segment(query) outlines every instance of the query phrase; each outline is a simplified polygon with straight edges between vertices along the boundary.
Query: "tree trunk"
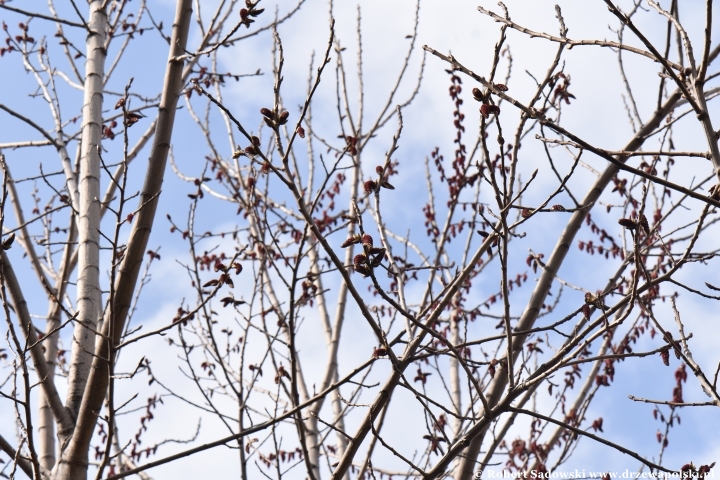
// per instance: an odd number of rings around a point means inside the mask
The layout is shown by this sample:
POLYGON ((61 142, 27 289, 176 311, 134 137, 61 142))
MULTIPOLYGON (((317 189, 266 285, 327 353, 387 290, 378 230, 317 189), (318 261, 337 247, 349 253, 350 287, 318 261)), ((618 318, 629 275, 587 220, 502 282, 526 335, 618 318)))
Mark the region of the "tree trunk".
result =
MULTIPOLYGON (((123 262, 120 266, 114 288, 113 303, 106 310, 106 315, 100 327, 102 335, 91 350, 95 352, 85 387, 82 393, 75 428, 69 441, 64 442, 60 460, 52 477, 56 480, 83 480, 87 479, 88 455, 91 441, 99 412, 105 398, 110 379, 108 373, 108 360, 113 361, 110 342, 117 346, 125 324, 155 216, 164 176, 174 123, 178 99, 183 87, 182 77, 184 61, 179 57, 185 53, 192 10, 192 0, 178 0, 172 34, 169 57, 158 114, 157 126, 143 186, 138 201, 141 207, 135 218, 123 262)), ((92 2, 91 9, 99 2, 92 2)), ((95 202, 97 206, 99 214, 99 202, 95 202)), ((81 267, 78 275, 83 275, 81 267)))
POLYGON ((86 42, 86 64, 79 180, 78 217, 78 240, 77 319, 74 325, 66 405, 75 419, 79 410, 92 361, 92 355, 102 299, 99 281, 100 181, 100 151, 102 139, 104 70, 106 55, 105 47, 108 24, 108 18, 102 0, 92 0, 89 6, 88 36, 86 42))

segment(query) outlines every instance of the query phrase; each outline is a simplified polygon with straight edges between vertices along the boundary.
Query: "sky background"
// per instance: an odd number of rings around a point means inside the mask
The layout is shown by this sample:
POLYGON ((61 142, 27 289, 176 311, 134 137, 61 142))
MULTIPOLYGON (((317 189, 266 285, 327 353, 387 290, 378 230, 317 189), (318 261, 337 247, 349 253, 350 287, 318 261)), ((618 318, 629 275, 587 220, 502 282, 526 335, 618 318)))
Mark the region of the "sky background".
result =
MULTIPOLYGON (((396 158, 401 164, 384 216, 396 232, 423 232, 421 207, 427 200, 423 159, 437 146, 449 160, 455 147, 447 65, 429 54, 425 59, 421 89, 416 99, 403 111, 404 128, 396 158)), ((366 122, 371 123, 385 105, 409 45, 415 11, 415 2, 367 0, 334 3, 335 28, 349 75, 349 103, 357 102, 357 15, 361 14, 366 122)), ((584 139, 607 150, 620 149, 632 136, 622 98, 622 84, 615 52, 597 47, 576 47, 565 53, 563 69, 572 79, 570 90, 577 98, 563 110, 563 124, 584 139)), ((604 417, 604 437, 656 460, 660 448, 654 436, 662 425, 653 419, 651 405, 632 402, 626 396, 670 399, 674 385, 673 373, 679 364, 672 355, 670 368, 662 370, 657 356, 618 363, 614 387, 600 390, 587 419, 604 417)), ((453 56, 478 74, 487 76, 500 26, 477 11, 477 5, 499 12, 494 1, 422 1, 416 46, 395 103, 403 103, 415 87, 423 59, 422 44, 453 56)), ((188 261, 187 246, 169 232, 166 213, 181 224, 187 220, 187 195, 196 189, 168 171, 149 249, 161 247, 162 261, 156 264, 134 320, 145 332, 169 323, 181 301, 195 298, 181 263, 188 261)), ((310 58, 318 61, 328 42, 329 11, 327 1, 306 0, 297 14, 278 28, 285 55, 283 97, 293 121, 307 91, 310 58)), ((243 78, 225 88, 225 103, 242 123, 258 131, 260 108, 272 105, 272 38, 267 31, 235 48, 220 51, 218 70, 247 75, 260 69, 262 76, 243 78)), ((720 448, 714 434, 720 415, 710 407, 681 410, 682 424, 672 428, 663 464, 675 469, 688 462, 710 463, 720 458, 720 448)), ((110 91, 120 92, 131 76, 135 92, 153 97, 160 89, 167 55, 167 45, 153 32, 144 33, 152 38, 132 43, 110 81, 110 91)), ((543 76, 555 54, 556 45, 509 29, 507 42, 512 56, 508 93, 525 102, 534 90, 534 79, 543 76)), ((683 293, 678 300, 695 359, 712 375, 718 362, 716 303, 683 293)), ((536 278, 523 262, 529 248, 548 257, 566 220, 566 215, 541 215, 522 226, 533 235, 512 243, 516 261, 512 274, 529 272, 530 282, 513 294, 513 315, 520 315, 536 278)), ((149 471, 154 478, 238 478, 237 452, 220 447, 149 471)), ((616 39, 617 22, 601 0, 559 1, 571 39, 616 39)), ((42 102, 28 98, 35 91, 16 54, 0 59, 5 75, 0 75, 0 102, 23 112, 48 128, 53 122, 42 102)), ((168 397, 143 437, 145 446, 166 438, 192 438, 201 415, 196 410, 168 397)), ((165 338, 157 337, 129 348, 121 357, 122 367, 132 370, 142 356, 150 359, 154 375, 182 387, 183 376, 165 338)), ((173 139, 174 161, 184 174, 197 177, 202 172, 207 146, 187 115, 180 114, 173 139)), ((393 399, 392 416, 401 428, 387 430, 387 440, 409 454, 426 446, 416 441, 424 434, 424 425, 417 421, 418 407, 405 392, 393 399)), ((562 470, 638 470, 638 462, 607 447, 583 440, 562 470)), ((659 66, 648 59, 625 55, 625 67, 644 121, 655 108, 659 66)), ((573 251, 560 273, 566 281, 593 290, 601 288, 616 265, 573 251)), ((558 34, 554 3, 546 0, 507 0, 506 5, 514 21, 533 30, 558 34)), ((346 371, 368 358, 375 340, 366 323, 351 313, 342 342, 341 370, 346 371)), ((521 173, 526 179, 536 167, 541 170, 523 202, 540 201, 557 182, 547 167, 539 143, 528 137, 521 152, 521 173)), ((313 103, 313 118, 329 138, 338 134, 333 67, 328 69, 313 103)), ((58 170, 57 155, 51 150, 3 150, 16 179, 37 174, 39 161, 46 172, 58 170)), ((231 229, 236 223, 234 206, 206 201, 199 208, 197 231, 231 229)), ((321 372, 326 360, 324 339, 309 328, 301 339, 301 359, 308 372, 321 372)), ((364 169, 368 176, 381 163, 397 125, 394 118, 364 150, 364 169)), ((679 124, 673 139, 678 150, 706 151, 707 145, 698 124, 692 120, 679 124)), ((704 16, 702 1, 682 2, 681 18, 693 41, 700 45, 704 16)), ((700 289, 705 281, 720 285, 716 260, 681 271, 678 278, 700 289)), ((686 185, 712 173, 706 159, 682 158, 674 179, 686 185)), ((656 45, 662 45, 666 25, 653 11, 637 16, 637 24, 656 45)), ((37 138, 36 133, 1 114, 0 143, 37 138)), ((478 124, 477 104, 470 98, 471 80, 463 78, 467 141, 470 145, 478 124)), ((83 93, 62 81, 58 84, 66 119, 78 113, 83 93)), ((160 389, 141 380, 118 392, 120 402, 139 391, 139 407, 160 389)), ((216 419, 204 415, 198 444, 229 434, 216 419)), ((211 113, 217 148, 226 157, 233 153, 219 115, 211 113)), ((489 275, 474 284, 472 294, 484 299, 498 289, 498 277, 489 275)), ((163 0, 152 3, 152 14, 170 27, 175 2, 163 0)), ((8 403, 0 404, 0 432, 14 439, 14 416, 8 403)), ((580 168, 571 188, 581 198, 594 178, 589 168, 580 168)), ((580 306, 583 293, 566 290, 557 317, 580 306)), ((692 374, 684 386, 685 401, 706 400, 692 374)), ((35 20, 32 33, 55 43, 53 27, 35 20)), ((147 150, 129 171, 132 186, 141 181, 147 150)), ((388 374, 388 363, 378 362, 369 380, 382 381, 388 374)), ((669 304, 657 311, 662 325, 673 325, 669 304)), ((13 28, 23 17, 0 10, 0 18, 13 28)), ((508 440, 527 435, 527 421, 522 418, 508 440)), ((593 169, 604 170, 605 161, 587 154, 583 158, 593 169)), ((161 446, 158 455, 162 457, 186 448, 183 444, 161 446)), ((31 289, 36 282, 29 269, 21 269, 21 281, 31 289)), ((508 126, 518 115, 509 105, 500 105, 508 126)), ((698 248, 715 250, 717 235, 708 235, 698 248)), ((285 0, 276 3, 279 17, 292 8, 295 3, 285 0)), ((140 135, 150 122, 146 119, 130 131, 132 139, 140 135)), ((644 338, 634 349, 655 349, 659 344, 644 338)), ((392 455, 383 451, 378 459, 399 469, 392 455)), ((259 24, 276 10, 275 3, 264 0, 266 11, 259 24)), ((500 62, 499 78, 505 78, 509 62, 505 56, 500 62)), ((32 195, 32 181, 20 185, 25 199, 32 195)), ((287 448, 295 449, 294 431, 287 429, 287 448)), ((42 316, 46 307, 44 299, 30 309, 42 316)), ((193 24, 189 45, 197 45, 199 33, 193 24)), ((201 2, 204 19, 216 2, 201 2)), ((303 478, 302 465, 288 474, 287 478, 303 478)), ((134 423, 119 432, 128 439, 136 429, 134 423)), ((347 430, 354 433, 358 417, 348 418, 347 430)), ((68 5, 58 6, 61 14, 74 19, 68 5)), ((713 102, 709 103, 715 124, 720 120, 713 102)), ((569 169, 570 159, 560 157, 561 168, 569 169)), ((626 31, 626 43, 641 45, 626 31)), ((58 69, 66 68, 67 62, 57 55, 58 69)), ((574 241, 592 238, 585 230, 574 241)), ((613 217, 597 220, 613 226, 613 217)), ((477 333, 494 328, 475 326, 477 333)), ((427 388, 439 388, 435 378, 427 388)), ((614 225, 617 242, 622 232, 614 225)), ((625 10, 631 2, 619 2, 625 10)), ((652 139, 645 148, 657 146, 652 139)), ((714 32, 714 46, 720 37, 714 32)))

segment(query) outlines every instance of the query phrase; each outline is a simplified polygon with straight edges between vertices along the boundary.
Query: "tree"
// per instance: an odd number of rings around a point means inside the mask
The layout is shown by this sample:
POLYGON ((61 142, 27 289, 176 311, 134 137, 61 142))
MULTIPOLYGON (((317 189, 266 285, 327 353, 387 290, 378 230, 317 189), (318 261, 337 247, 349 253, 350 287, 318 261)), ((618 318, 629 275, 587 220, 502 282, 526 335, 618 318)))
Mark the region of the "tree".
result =
MULTIPOLYGON (((151 477, 153 467, 175 463, 194 479, 213 469, 208 463, 190 471, 191 455, 218 450, 240 478, 475 478, 495 468, 535 477, 568 467, 580 447, 625 454, 622 464, 602 464, 605 472, 629 468, 704 476, 714 465, 704 451, 679 463, 670 453, 670 429, 679 427, 681 408, 720 406, 712 361, 696 343, 704 326, 691 312, 718 300, 712 267, 720 166, 717 121, 708 105, 720 90, 712 65, 720 51, 712 29, 715 6, 651 0, 587 2, 582 12, 518 0, 493 11, 481 5, 472 21, 497 35, 497 42, 451 45, 453 56, 431 42, 421 47, 424 18, 443 33, 453 27, 433 22, 458 5, 406 6, 370 5, 371 15, 336 4, 177 0, 173 19, 160 3, 94 0, 35 11, 7 0, 0 3, 6 40, 1 52, 5 75, 15 83, 0 103, 9 127, 0 145, 3 175, 1 292, 6 323, 2 382, 3 410, 16 426, 0 425, 5 476, 56 479, 151 477), (658 421, 658 451, 617 434, 624 412, 637 407, 658 421), (674 389, 623 398, 619 385, 635 364, 651 370, 653 378, 671 378, 674 389), (554 13, 558 33, 515 19, 523 7, 554 13), (584 15, 612 28, 612 40, 570 34, 584 15), (438 78, 450 86, 445 115, 424 114, 426 106, 439 104, 438 78), (190 438, 153 428, 162 414, 184 427, 190 438), (514 42, 534 48, 532 61, 511 49, 514 42), (611 400, 621 413, 607 417, 597 402, 611 400), (384 54, 399 44, 405 53, 385 64, 384 54), (522 77, 514 70, 518 58, 533 63, 522 77), (602 69, 609 57, 619 65, 619 76, 602 69), (583 123, 591 116, 609 119, 608 125, 583 123), (186 417, 204 421, 193 434, 186 417), (685 401, 703 391, 710 399, 685 401), (398 27, 382 37, 382 24, 398 27)), ((636 433, 642 443, 657 435, 646 429, 636 433)))

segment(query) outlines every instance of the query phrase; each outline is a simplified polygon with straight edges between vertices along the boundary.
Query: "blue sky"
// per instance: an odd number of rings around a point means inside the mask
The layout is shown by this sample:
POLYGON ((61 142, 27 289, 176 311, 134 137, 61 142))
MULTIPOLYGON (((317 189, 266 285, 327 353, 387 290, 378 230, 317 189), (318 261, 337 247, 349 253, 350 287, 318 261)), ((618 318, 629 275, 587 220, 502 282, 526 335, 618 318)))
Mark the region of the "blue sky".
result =
MULTIPOLYGON (((403 112, 404 128, 396 158, 400 163, 400 174, 392 180, 397 190, 383 195, 385 220, 399 233, 423 237, 421 206, 427 201, 423 160, 437 145, 448 160, 453 154, 452 104, 447 95, 449 81, 445 64, 428 54, 419 95, 403 112)), ((563 109, 563 124, 583 138, 611 151, 621 148, 632 135, 621 96, 622 86, 615 52, 597 47, 576 47, 565 54, 564 71, 572 76, 570 91, 578 98, 563 109)), ((652 406, 627 401, 627 394, 650 398, 670 398, 674 384, 672 373, 679 364, 671 355, 671 367, 664 370, 658 357, 628 360, 618 365, 614 387, 600 391, 587 418, 604 417, 604 437, 629 446, 650 458, 660 450, 654 436, 660 424, 652 419, 652 406)), ((176 234, 170 235, 166 214, 182 225, 187 219, 187 196, 196 189, 168 171, 149 249, 161 246, 162 261, 155 266, 134 321, 148 330, 168 322, 183 299, 190 304, 194 298, 181 263, 188 261, 187 249, 176 234)), ((413 1, 361 1, 366 121, 370 122, 384 105, 407 49, 415 7, 413 1)), ((426 44, 443 53, 451 52, 460 62, 482 75, 487 75, 500 26, 476 11, 477 2, 455 0, 446 2, 428 1, 421 5, 417 47, 426 44)), ((307 0, 296 16, 278 29, 285 51, 283 98, 293 118, 306 93, 310 57, 315 52, 315 65, 327 45, 329 16, 326 1, 307 0)), ((238 119, 255 132, 260 128, 259 109, 272 103, 271 37, 267 32, 219 55, 219 70, 243 75, 260 69, 263 76, 244 78, 225 89, 225 102, 238 119)), ((718 458, 718 447, 712 443, 712 427, 720 419, 711 407, 681 409, 682 424, 673 428, 663 463, 675 469, 686 462, 709 463, 718 458)), ((134 92, 152 96, 159 90, 167 54, 166 45, 153 31, 144 33, 151 38, 132 44, 114 75, 109 90, 119 92, 132 76, 134 92)), ((536 278, 524 263, 529 248, 548 257, 567 218, 562 214, 538 216, 522 226, 529 236, 512 242, 511 276, 527 271, 531 281, 513 294, 512 314, 520 315, 536 278)), ((555 45, 509 30, 507 42, 513 59, 508 93, 522 101, 530 96, 535 83, 527 72, 541 79, 555 52, 555 45)), ((688 331, 693 333, 692 347, 695 358, 711 375, 717 362, 715 304, 684 293, 677 301, 688 331)), ((617 24, 602 1, 559 0, 571 38, 615 39, 617 24)), ((44 104, 25 96, 35 90, 15 54, 1 59, 6 74, 0 77, 0 102, 25 112, 44 127, 52 124, 44 104)), ((237 478, 237 453, 220 448, 150 471, 157 478, 197 478, 197 470, 217 478, 237 478)), ((173 141, 174 158, 185 175, 200 175, 207 149, 198 131, 181 111, 173 141)), ((336 27, 349 73, 349 104, 356 103, 357 3, 335 2, 336 27)), ((195 430, 198 412, 168 398, 169 409, 160 410, 147 435, 146 445, 169 436, 188 438, 195 430)), ((574 250, 560 272, 563 279, 592 291, 601 287, 616 266, 574 250)), ((644 120, 654 111, 659 66, 646 59, 625 55, 625 65, 644 120)), ((638 462, 608 448, 583 439, 571 460, 560 469, 638 469, 638 462)), ((521 153, 521 174, 526 180, 535 168, 540 168, 537 179, 522 202, 538 202, 558 183, 548 169, 539 143, 528 137, 521 153)), ((542 0, 507 0, 511 19, 536 31, 558 32, 553 2, 542 0)), ((132 369, 142 355, 150 357, 155 375, 180 382, 181 376, 164 339, 156 338, 123 353, 123 366, 132 369)), ((341 369, 348 370, 367 358, 374 344, 371 331, 357 313, 348 320, 342 344, 341 369)), ((425 427, 417 421, 417 406, 410 397, 393 400, 393 419, 412 430, 390 429, 387 440, 409 452, 426 447, 424 443, 406 443, 408 435, 419 440, 425 427)), ((57 156, 52 149, 4 150, 15 179, 37 174, 39 161, 46 172, 58 170, 57 156)), ((333 68, 328 68, 312 107, 316 124, 329 139, 337 135, 333 68)), ((230 229, 236 223, 234 206, 217 201, 200 203, 197 230, 230 229)), ((309 372, 320 371, 325 361, 325 344, 312 327, 301 335, 301 359, 309 372)), ((363 169, 369 177, 384 157, 396 125, 393 119, 365 149, 363 169)), ((677 150, 708 150, 698 124, 691 119, 678 125, 674 138, 677 150)), ((694 41, 700 42, 704 12, 700 1, 682 4, 682 19, 694 41)), ((692 266, 678 277, 700 289, 703 281, 719 284, 714 259, 705 266, 692 266)), ((676 179, 687 183, 711 174, 709 161, 683 158, 676 179)), ((472 82, 463 78, 467 140, 469 144, 478 125, 477 105, 470 97, 472 82)), ((665 25, 652 11, 638 17, 638 24, 655 44, 662 44, 665 25)), ((34 131, 3 118, 0 143, 36 138, 34 131)), ((404 101, 415 86, 423 52, 418 48, 410 62, 408 75, 399 88, 398 101, 404 101)), ((65 119, 79 113, 81 92, 60 82, 65 119)), ((495 269, 473 286, 472 294, 481 300, 499 289, 495 269)), ((226 158, 232 153, 220 116, 210 112, 217 147, 226 158)), ((227 434, 218 421, 205 417, 198 442, 210 441, 227 434)), ((557 316, 573 310, 582 303, 583 293, 566 289, 557 316)), ((594 177, 589 168, 581 168, 570 188, 580 198, 594 177)), ((155 2, 153 14, 171 24, 173 1, 155 2)), ((705 400, 692 374, 684 388, 686 401, 705 400)), ((621 240, 615 217, 597 212, 597 220, 621 240)), ((140 183, 147 151, 131 167, 131 186, 140 183)), ((668 303, 658 310, 658 319, 667 327, 674 325, 668 303)), ((31 26, 53 43, 53 29, 35 19, 31 26)), ((586 153, 583 159, 593 169, 605 169, 605 161, 586 153)), ((0 419, 0 431, 12 438, 12 414, 0 419)), ((518 112, 504 104, 501 117, 510 127, 518 112)), ((388 364, 378 365, 371 378, 380 382, 387 376, 388 364)), ((526 435, 528 421, 522 420, 508 439, 526 435)), ((158 391, 153 386, 132 386, 132 392, 141 387, 140 400, 158 391)), ((0 17, 12 26, 23 18, 2 10, 0 17)), ((130 130, 131 139, 140 135, 150 122, 146 119, 130 130)), ((116 138, 105 158, 118 158, 120 143, 116 138)), ((37 282, 27 269, 21 280, 32 290, 37 282)), ((22 196, 29 197, 34 185, 30 181, 21 185, 22 196)), ((184 447, 172 445, 160 448, 161 457, 184 447)), ((659 347, 657 339, 633 347, 637 349, 659 347)), ((715 250, 714 234, 699 247, 715 250)), ((669 222, 679 224, 694 217, 695 211, 669 222)), ((380 458, 400 469, 391 454, 383 453, 380 458)), ((280 15, 288 10, 292 2, 278 1, 280 15)), ((42 300, 31 313, 43 315, 46 307, 42 300)), ((499 76, 503 79, 508 65, 506 56, 501 63, 499 76)), ((354 431, 358 416, 348 418, 348 431, 354 431)), ((275 4, 265 0, 266 16, 275 11, 275 4)), ((494 325, 473 325, 477 332, 491 330, 494 325)), ((190 46, 199 40, 197 29, 193 25, 190 46)), ((295 447, 292 428, 287 430, 287 443, 295 447)), ((626 41, 635 46, 640 43, 626 31, 626 41)), ((570 161, 559 156, 561 168, 569 169, 570 161)), ((619 196, 606 196, 602 201, 619 203, 619 196)), ((483 7, 498 10, 494 2, 482 1, 483 7)), ((203 16, 208 16, 211 2, 203 3, 203 16)), ((574 241, 592 238, 585 230, 574 241)), ((287 478, 305 478, 297 469, 287 478)), ((49 193, 39 184, 45 202, 49 193)), ((67 67, 58 55, 58 68, 67 67)))

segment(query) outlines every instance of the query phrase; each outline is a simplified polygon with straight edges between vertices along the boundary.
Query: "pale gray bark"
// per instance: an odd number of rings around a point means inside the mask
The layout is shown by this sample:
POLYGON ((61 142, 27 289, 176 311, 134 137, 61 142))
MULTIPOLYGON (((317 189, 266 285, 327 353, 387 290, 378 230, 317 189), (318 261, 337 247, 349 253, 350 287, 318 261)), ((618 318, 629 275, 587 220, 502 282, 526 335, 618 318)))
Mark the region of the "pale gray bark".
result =
POLYGON ((43 352, 43 345, 38 340, 38 336, 31 319, 27 304, 20 285, 5 251, 0 252, 2 277, 23 334, 27 344, 32 346, 29 350, 31 360, 38 376, 43 393, 47 399, 51 410, 60 430, 66 430, 72 428, 72 419, 62 403, 54 383, 46 380, 49 376, 47 366, 43 352))
MULTIPOLYGON (((49 310, 46 325, 46 331, 50 336, 43 344, 45 348, 45 358, 47 366, 47 382, 54 383, 56 362, 58 352, 58 342, 59 332, 55 331, 61 324, 62 309, 60 303, 65 295, 68 278, 72 270, 72 260, 73 247, 77 234, 74 218, 72 216, 68 241, 64 248, 61 263, 58 269, 59 274, 54 289, 54 298, 50 298, 49 310)), ((49 471, 54 468, 56 460, 56 450, 55 421, 49 401, 45 394, 41 390, 38 401, 39 418, 38 423, 38 437, 40 463, 42 467, 49 471)))
POLYGON ((9 442, 0 434, 0 450, 5 452, 11 459, 16 459, 17 465, 28 477, 33 477, 33 467, 31 463, 24 458, 17 458, 17 452, 9 442))
MULTIPOLYGON (((8 167, 3 158, 1 163, 7 179, 8 191, 17 222, 21 227, 18 234, 19 242, 23 247, 29 258, 32 266, 41 283, 50 289, 50 282, 41 264, 34 245, 31 240, 20 200, 13 180, 8 167)), ((55 420, 49 400, 41 389, 38 401, 39 416, 38 427, 38 441, 40 465, 48 471, 53 468, 55 461, 55 420)), ((66 278, 59 280, 53 292, 54 298, 50 298, 50 310, 45 330, 51 337, 43 342, 47 367, 45 381, 54 385, 54 375, 55 359, 57 355, 57 346, 58 332, 53 331, 59 326, 61 309, 55 299, 63 297, 66 278)), ((64 260, 72 248, 68 243, 65 248, 64 260)), ((70 240, 72 242, 75 230, 72 226, 70 240)), ((61 267, 60 272, 67 270, 61 267)))
POLYGON ((54 473, 54 480, 85 480, 87 476, 88 452, 99 412, 104 401, 109 381, 107 360, 113 351, 105 338, 117 345, 125 325, 157 209, 158 199, 162 186, 175 118, 177 103, 183 87, 182 76, 184 61, 178 59, 186 49, 192 6, 192 0, 178 0, 173 26, 169 57, 158 114, 157 125, 143 186, 138 200, 140 208, 134 220, 123 262, 120 267, 114 287, 115 291, 114 302, 106 311, 101 331, 102 335, 93 347, 95 354, 87 383, 81 396, 82 402, 79 408, 75 430, 62 452, 54 473))
POLYGON ((100 163, 99 150, 101 146, 104 70, 106 55, 105 46, 108 24, 108 19, 102 0, 92 0, 89 5, 89 29, 86 42, 86 70, 85 75, 80 170, 79 174, 78 223, 78 240, 77 319, 74 326, 66 405, 73 415, 77 417, 92 361, 96 329, 101 312, 101 293, 99 280, 100 180, 100 163))

